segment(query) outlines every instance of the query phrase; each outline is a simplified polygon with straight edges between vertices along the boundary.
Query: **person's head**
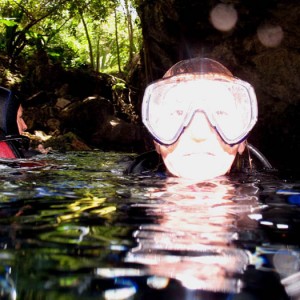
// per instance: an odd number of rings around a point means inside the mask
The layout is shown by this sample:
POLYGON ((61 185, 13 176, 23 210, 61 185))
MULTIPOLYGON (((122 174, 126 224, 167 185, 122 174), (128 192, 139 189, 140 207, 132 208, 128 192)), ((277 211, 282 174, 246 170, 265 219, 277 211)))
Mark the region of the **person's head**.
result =
POLYGON ((169 172, 175 176, 200 180, 209 179, 226 174, 230 169, 237 153, 243 153, 245 146, 245 139, 257 120, 257 102, 254 90, 250 84, 234 77, 230 71, 220 63, 208 58, 194 58, 177 63, 167 71, 163 78, 149 85, 146 89, 143 100, 142 109, 143 122, 153 137, 156 149, 161 156, 169 172))
POLYGON ((3 135, 10 136, 18 135, 23 133, 27 128, 22 116, 23 116, 23 110, 21 102, 19 98, 15 96, 12 91, 4 87, 0 87, 0 129, 3 135))

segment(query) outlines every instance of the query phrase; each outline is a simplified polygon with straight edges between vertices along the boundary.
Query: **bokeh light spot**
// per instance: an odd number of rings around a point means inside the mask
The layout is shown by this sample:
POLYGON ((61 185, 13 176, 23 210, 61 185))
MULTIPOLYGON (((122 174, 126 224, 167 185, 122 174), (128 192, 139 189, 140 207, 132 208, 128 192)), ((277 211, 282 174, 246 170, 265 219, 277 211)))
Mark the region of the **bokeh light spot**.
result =
POLYGON ((282 29, 281 26, 277 25, 262 25, 264 26, 260 26, 257 30, 257 35, 259 40, 264 46, 269 47, 277 47, 281 42, 283 38, 284 34, 282 29))
POLYGON ((231 5, 224 4, 220 3, 213 8, 210 13, 210 19, 213 26, 218 30, 226 32, 226 31, 230 31, 235 25, 238 19, 238 15, 236 9, 231 5))

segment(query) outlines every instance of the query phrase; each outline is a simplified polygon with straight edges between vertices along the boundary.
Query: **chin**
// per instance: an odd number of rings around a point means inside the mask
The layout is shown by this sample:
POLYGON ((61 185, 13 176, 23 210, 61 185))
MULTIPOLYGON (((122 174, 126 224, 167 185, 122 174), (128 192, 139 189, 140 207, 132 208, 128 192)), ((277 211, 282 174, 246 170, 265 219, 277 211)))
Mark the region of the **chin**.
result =
POLYGON ((196 156, 194 155, 189 157, 185 157, 180 160, 178 158, 174 160, 170 159, 166 159, 165 163, 168 170, 171 174, 177 177, 202 181, 212 179, 227 174, 230 170, 234 157, 233 158, 229 156, 223 157, 219 157, 203 155, 196 156))
POLYGON ((200 181, 203 181, 213 179, 224 175, 228 172, 215 172, 211 171, 205 172, 200 172, 194 171, 196 172, 191 172, 191 170, 181 170, 177 172, 173 172, 177 174, 174 174, 171 172, 174 176, 182 178, 200 181))

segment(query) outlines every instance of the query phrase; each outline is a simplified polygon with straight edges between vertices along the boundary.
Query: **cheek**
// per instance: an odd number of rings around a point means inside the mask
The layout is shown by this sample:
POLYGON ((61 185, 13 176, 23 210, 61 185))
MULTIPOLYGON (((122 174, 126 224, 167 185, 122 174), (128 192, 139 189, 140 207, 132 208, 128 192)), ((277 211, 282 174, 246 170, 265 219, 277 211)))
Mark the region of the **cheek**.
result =
POLYGON ((162 157, 163 158, 164 158, 169 154, 171 153, 176 149, 178 141, 173 144, 168 146, 161 145, 158 143, 154 141, 155 148, 157 153, 159 153, 162 157))
POLYGON ((231 145, 225 143, 219 135, 220 134, 215 133, 215 136, 217 140, 218 141, 220 146, 224 152, 225 152, 229 155, 233 155, 235 156, 237 154, 239 146, 239 144, 231 145))
MULTIPOLYGON (((237 144, 232 146, 225 143, 217 133, 214 133, 214 137, 215 142, 214 142, 212 147, 222 149, 222 152, 226 153, 231 156, 235 156, 237 153, 239 148, 239 144, 237 144)), ((177 148, 181 148, 184 142, 181 143, 180 147, 177 147, 182 139, 183 138, 179 138, 174 144, 168 146, 164 146, 159 144, 156 142, 154 142, 156 150, 163 158, 165 158, 170 154, 174 152, 177 148)))
POLYGON ((180 149, 193 149, 192 145, 184 147, 178 142, 170 146, 156 145, 157 152, 160 153, 169 172, 176 176, 181 177, 205 180, 226 174, 230 169, 238 150, 239 145, 230 146, 222 141, 221 137, 215 140, 210 146, 215 155, 211 156, 201 152, 197 155, 183 156, 180 149))
POLYGON ((239 145, 238 144, 236 145, 231 146, 227 144, 226 145, 223 141, 222 146, 223 151, 229 155, 233 155, 235 156, 237 154, 239 145))

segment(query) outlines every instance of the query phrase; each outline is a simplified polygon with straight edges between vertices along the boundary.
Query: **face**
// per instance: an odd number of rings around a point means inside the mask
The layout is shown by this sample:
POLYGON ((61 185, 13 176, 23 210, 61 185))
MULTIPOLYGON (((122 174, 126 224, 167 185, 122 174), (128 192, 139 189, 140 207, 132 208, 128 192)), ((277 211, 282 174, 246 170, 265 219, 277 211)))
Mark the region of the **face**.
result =
POLYGON ((17 112, 17 127, 18 125, 19 134, 21 134, 25 131, 27 130, 27 126, 23 118, 23 110, 22 106, 20 106, 17 112))
POLYGON ((224 175, 229 171, 237 153, 242 153, 245 147, 244 142, 232 146, 225 143, 221 138, 216 131, 210 124, 206 118, 205 114, 201 112, 196 112, 191 121, 182 133, 178 140, 173 144, 168 146, 159 144, 154 141, 157 152, 161 154, 163 160, 169 172, 178 177, 200 180, 205 180, 224 175))

